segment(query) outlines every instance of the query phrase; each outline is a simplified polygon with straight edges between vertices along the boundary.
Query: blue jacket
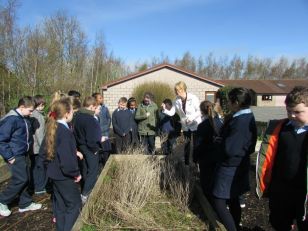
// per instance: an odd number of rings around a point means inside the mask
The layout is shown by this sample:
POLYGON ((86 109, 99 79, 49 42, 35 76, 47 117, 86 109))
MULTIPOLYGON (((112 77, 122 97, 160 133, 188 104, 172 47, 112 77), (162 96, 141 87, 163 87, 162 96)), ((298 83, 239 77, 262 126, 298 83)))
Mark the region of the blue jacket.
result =
POLYGON ((102 132, 102 136, 109 136, 109 131, 111 123, 111 117, 107 106, 103 105, 101 106, 101 110, 98 116, 99 120, 100 127, 102 132))
POLYGON ((30 137, 29 133, 30 129, 30 125, 29 121, 15 110, 11 110, 0 122, 0 153, 5 160, 8 161, 12 159, 16 156, 23 155, 29 150, 30 144, 30 137))
POLYGON ((47 176, 52 179, 57 180, 62 180, 71 179, 80 175, 80 174, 76 152, 77 151, 75 139, 73 133, 61 123, 58 123, 58 127, 56 133, 55 157, 53 161, 48 161, 47 166, 47 176))
POLYGON ((128 109, 122 110, 117 109, 113 112, 112 117, 112 122, 114 133, 120 136, 122 136, 127 135, 131 130, 132 132, 133 124, 133 119, 134 121, 133 115, 128 109))

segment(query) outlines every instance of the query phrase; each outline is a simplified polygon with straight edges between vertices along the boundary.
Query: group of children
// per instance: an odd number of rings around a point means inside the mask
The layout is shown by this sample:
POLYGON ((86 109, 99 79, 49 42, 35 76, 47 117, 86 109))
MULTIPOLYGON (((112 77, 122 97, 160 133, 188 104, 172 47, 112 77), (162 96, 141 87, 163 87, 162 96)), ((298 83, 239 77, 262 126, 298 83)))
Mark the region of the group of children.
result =
MULTIPOLYGON (((137 106, 136 98, 121 97, 118 102, 118 108, 113 112, 111 117, 108 109, 104 103, 103 94, 96 93, 84 99, 81 104, 79 92, 70 91, 68 95, 56 93, 49 108, 46 123, 42 112, 46 103, 41 95, 20 98, 17 108, 9 112, 0 122, 0 153, 9 166, 12 176, 7 186, 0 194, 0 216, 9 216, 11 212, 8 206, 19 194, 19 212, 41 209, 42 205, 33 201, 28 189, 32 189, 36 195, 46 192, 47 178, 52 187, 53 209, 57 230, 70 230, 78 216, 82 205, 87 199, 96 182, 98 174, 107 160, 112 148, 109 131, 111 124, 114 132, 116 153, 123 153, 127 148, 142 146, 146 154, 155 154, 155 136, 159 133, 162 138, 162 154, 171 154, 177 137, 181 129, 180 125, 183 117, 187 126, 193 124, 194 120, 187 122, 189 107, 195 110, 192 103, 194 96, 190 101, 185 87, 179 105, 183 116, 180 115, 176 106, 170 99, 165 99, 159 109, 153 101, 153 94, 146 92, 141 103, 137 106), (31 162, 31 171, 28 175, 27 159, 29 155, 31 162)), ((186 130, 194 134, 193 160, 200 165, 200 180, 203 191, 227 230, 240 230, 241 212, 240 197, 249 190, 250 155, 254 152, 257 138, 256 124, 251 108, 251 96, 249 90, 242 88, 233 88, 228 95, 228 105, 231 112, 228 116, 224 116, 219 105, 206 101, 201 102, 199 110, 202 114, 202 121, 196 122, 197 130, 186 130)), ((296 87, 287 96, 285 101, 289 119, 270 122, 262 143, 257 162, 257 191, 259 196, 265 195, 269 196, 270 221, 275 230, 289 230, 296 224, 298 230, 308 230, 308 223, 306 219, 307 198, 308 118, 308 89, 304 87, 296 87)), ((176 93, 181 93, 178 88, 176 93)))

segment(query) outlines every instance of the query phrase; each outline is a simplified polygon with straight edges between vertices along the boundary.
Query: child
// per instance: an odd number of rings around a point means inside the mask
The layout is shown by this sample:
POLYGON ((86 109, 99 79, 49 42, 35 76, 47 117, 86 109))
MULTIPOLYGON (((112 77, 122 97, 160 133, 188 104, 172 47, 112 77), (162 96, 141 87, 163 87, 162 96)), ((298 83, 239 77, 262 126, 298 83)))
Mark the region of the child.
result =
POLYGON ((147 154, 154 154, 155 152, 155 137, 157 129, 158 117, 158 109, 157 105, 153 102, 153 95, 148 92, 144 93, 144 94, 142 103, 141 103, 136 112, 135 118, 138 122, 138 130, 140 137, 141 142, 144 147, 147 154))
POLYGON ((102 134, 98 121, 94 117, 94 113, 96 109, 97 105, 95 98, 91 97, 86 97, 83 103, 83 107, 76 113, 74 118, 73 125, 74 134, 76 139, 78 150, 82 153, 84 158, 83 163, 83 167, 82 171, 84 180, 84 185, 82 185, 82 202, 85 203, 88 197, 96 182, 99 171, 99 152, 101 148, 101 141, 102 137, 101 132, 102 134))
POLYGON ((173 115, 175 113, 175 109, 172 105, 172 101, 169 99, 165 99, 161 105, 161 109, 159 113, 159 129, 161 133, 162 140, 161 149, 162 147, 162 152, 164 155, 168 155, 172 153, 173 146, 175 143, 177 135, 177 131, 176 130, 177 124, 176 126, 177 121, 175 121, 174 115, 172 116, 168 115, 167 112, 173 111, 173 115))
POLYGON ((121 97, 118 102, 118 109, 115 110, 112 115, 112 122, 116 143, 116 153, 121 153, 129 147, 131 139, 131 135, 133 120, 133 116, 131 112, 127 109, 127 98, 123 97, 121 97))
POLYGON ((270 209, 269 219, 271 224, 275 230, 290 230, 294 220, 296 220, 297 230, 308 230, 307 209, 307 175, 308 139, 308 88, 299 86, 293 89, 287 96, 285 101, 288 119, 270 121, 262 142, 257 161, 257 193, 259 197, 264 196, 269 196, 269 211, 270 209))
POLYGON ((257 133, 254 115, 249 107, 251 104, 250 90, 243 88, 233 88, 228 95, 228 105, 232 113, 229 120, 225 119, 221 134, 222 138, 222 159, 219 163, 215 172, 213 188, 213 205, 217 214, 227 230, 235 231, 240 229, 241 211, 239 200, 239 196, 250 190, 249 180, 250 162, 250 154, 254 152, 257 138, 257 133), (229 210, 227 207, 227 200, 229 205, 229 210))
POLYGON ((102 145, 101 143, 102 149, 100 159, 101 164, 104 166, 107 161, 111 151, 111 143, 109 138, 110 132, 111 118, 108 107, 104 104, 104 98, 102 94, 98 93, 93 93, 92 95, 96 100, 97 104, 101 106, 100 108, 100 112, 97 117, 98 117, 99 124, 102 132, 102 145))
POLYGON ((10 204, 19 194, 19 212, 33 211, 41 208, 42 204, 32 202, 32 199, 27 190, 28 186, 28 169, 26 159, 26 154, 30 147, 29 138, 29 128, 30 124, 25 117, 30 116, 34 109, 34 103, 31 97, 27 96, 20 99, 18 103, 18 107, 15 109, 10 111, 0 122, 0 152, 3 158, 7 162, 12 176, 7 186, 0 194, 0 216, 9 216, 11 212, 6 205, 10 204))
POLYGON ((128 99, 127 106, 129 110, 132 114, 133 116, 133 120, 131 136, 131 146, 135 148, 139 146, 139 139, 138 128, 138 124, 136 120, 135 121, 135 116, 137 108, 137 102, 135 98, 133 97, 132 97, 128 99))
POLYGON ((30 117, 31 119, 32 129, 34 133, 33 136, 33 152, 30 156, 31 162, 31 171, 30 176, 32 177, 34 190, 35 194, 42 194, 46 192, 45 187, 47 182, 46 175, 44 167, 43 162, 39 157, 39 152, 42 145, 43 140, 45 133, 45 119, 43 115, 43 110, 45 106, 45 101, 42 95, 37 95, 33 97, 35 105, 33 113, 30 117))
POLYGON ((52 180, 53 190, 53 210, 56 220, 56 226, 57 230, 71 230, 79 214, 81 207, 81 203, 80 192, 77 184, 76 183, 80 181, 81 177, 78 166, 76 151, 77 150, 74 135, 70 130, 68 124, 72 120, 73 114, 73 109, 70 100, 67 98, 55 102, 52 108, 51 116, 48 118, 46 130, 46 150, 47 176, 52 180))
POLYGON ((202 118, 203 120, 198 126, 196 135, 197 139, 195 149, 193 153, 193 161, 199 164, 200 174, 200 183, 204 193, 206 195, 210 202, 212 202, 212 193, 213 181, 215 170, 221 158, 221 143, 220 132, 223 122, 218 115, 214 109, 214 105, 209 101, 202 101, 200 104, 200 110, 202 114, 202 118))

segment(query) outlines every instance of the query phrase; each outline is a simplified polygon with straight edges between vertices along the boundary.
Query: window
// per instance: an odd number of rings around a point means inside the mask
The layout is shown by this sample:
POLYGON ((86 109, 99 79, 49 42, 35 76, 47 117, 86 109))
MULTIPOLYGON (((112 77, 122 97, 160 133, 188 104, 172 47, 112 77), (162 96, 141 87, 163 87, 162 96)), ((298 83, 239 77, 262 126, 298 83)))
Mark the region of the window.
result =
POLYGON ((272 101, 272 95, 262 95, 262 101, 272 101))
POLYGON ((216 99, 216 92, 212 91, 206 91, 205 94, 205 100, 207 100, 213 103, 215 103, 216 99))

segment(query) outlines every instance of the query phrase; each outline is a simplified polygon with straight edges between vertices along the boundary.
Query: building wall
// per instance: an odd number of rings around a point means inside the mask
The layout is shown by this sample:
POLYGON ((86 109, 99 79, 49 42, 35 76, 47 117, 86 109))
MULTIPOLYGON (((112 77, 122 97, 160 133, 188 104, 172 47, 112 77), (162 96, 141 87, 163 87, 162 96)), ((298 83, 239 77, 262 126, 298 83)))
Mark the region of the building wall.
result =
MULTIPOLYGON (((182 81, 186 83, 187 87, 187 91, 193 93, 198 97, 200 101, 204 100, 205 96, 205 91, 217 91, 218 87, 213 85, 194 78, 190 76, 171 70, 167 68, 164 68, 159 70, 124 82, 110 87, 106 90, 103 91, 104 95, 105 103, 109 108, 111 114, 117 107, 117 103, 120 97, 125 97, 129 98, 133 95, 131 95, 135 87, 146 82, 151 82, 155 81, 160 82, 167 83, 173 88, 176 82, 182 81)), ((162 102, 155 102, 159 105, 162 102)))
POLYGON ((262 95, 257 95, 257 106, 276 106, 281 107, 285 106, 284 101, 286 96, 284 95, 272 95, 272 100, 270 101, 266 101, 262 100, 262 95))

